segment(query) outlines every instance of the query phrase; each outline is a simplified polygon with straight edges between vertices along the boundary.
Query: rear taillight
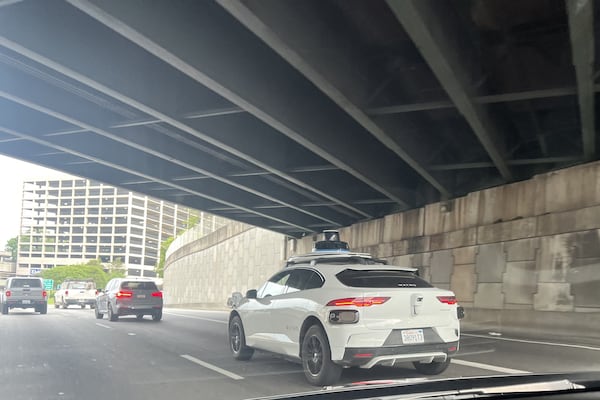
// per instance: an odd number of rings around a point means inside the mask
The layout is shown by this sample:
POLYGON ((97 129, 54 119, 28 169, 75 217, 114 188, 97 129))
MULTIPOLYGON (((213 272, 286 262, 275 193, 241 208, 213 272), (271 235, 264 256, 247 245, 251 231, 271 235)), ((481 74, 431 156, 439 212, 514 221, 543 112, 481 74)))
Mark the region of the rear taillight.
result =
POLYGON ((345 306, 368 307, 374 305, 379 305, 384 303, 390 299, 390 297, 359 297, 355 298, 345 298, 332 300, 325 305, 328 306, 337 306, 335 307, 345 306))
POLYGON ((153 297, 157 297, 162 298, 163 296, 162 292, 160 291, 156 291, 158 292, 154 292, 150 295, 153 297))
POLYGON ((117 298, 130 298, 133 296, 133 292, 132 291, 124 290, 120 290, 116 295, 117 298))
POLYGON ((11 291, 10 290, 6 290, 5 292, 5 296, 8 297, 12 296, 11 295, 11 291))
POLYGON ((453 305, 457 303, 456 297, 454 296, 437 296, 437 299, 442 303, 446 304, 453 305))
POLYGON ((65 290, 65 296, 68 296, 69 292, 68 290, 65 290))
POLYGON ((98 290, 96 290, 95 293, 95 295, 98 295, 98 290))
POLYGON ((42 293, 43 297, 46 298, 47 296, 47 292, 45 289, 42 293))

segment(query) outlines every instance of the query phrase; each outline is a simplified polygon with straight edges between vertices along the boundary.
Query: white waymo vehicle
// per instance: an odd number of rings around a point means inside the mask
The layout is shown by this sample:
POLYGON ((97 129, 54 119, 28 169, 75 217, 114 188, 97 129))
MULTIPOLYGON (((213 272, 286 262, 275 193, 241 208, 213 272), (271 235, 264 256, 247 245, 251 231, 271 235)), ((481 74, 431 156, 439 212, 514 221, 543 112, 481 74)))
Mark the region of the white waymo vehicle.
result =
POLYGON ((331 385, 339 379, 342 369, 348 367, 370 368, 376 365, 392 366, 397 363, 412 362, 418 371, 425 374, 439 374, 447 368, 453 355, 458 351, 460 331, 459 323, 462 313, 453 292, 436 288, 418 276, 417 269, 391 266, 366 254, 348 252, 346 243, 337 241, 317 242, 317 250, 310 254, 290 258, 285 268, 276 274, 257 290, 249 290, 244 298, 237 293, 228 301, 233 308, 229 321, 229 340, 231 350, 237 360, 249 360, 256 348, 301 360, 307 380, 313 385, 331 385))

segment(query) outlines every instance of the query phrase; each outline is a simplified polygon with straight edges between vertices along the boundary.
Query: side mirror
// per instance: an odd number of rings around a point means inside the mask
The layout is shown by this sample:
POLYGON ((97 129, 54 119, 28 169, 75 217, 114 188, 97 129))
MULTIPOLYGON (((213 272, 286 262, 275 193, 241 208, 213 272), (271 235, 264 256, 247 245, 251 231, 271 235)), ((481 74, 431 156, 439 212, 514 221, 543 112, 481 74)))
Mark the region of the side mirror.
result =
POLYGON ((246 293, 246 298, 251 299, 256 299, 257 297, 257 290, 255 289, 251 289, 253 290, 248 290, 246 293))
POLYGON ((60 290, 61 286, 62 285, 57 285, 56 288, 56 290, 60 290))
POLYGON ((458 319, 463 319, 465 316, 465 312, 464 307, 460 306, 458 306, 457 309, 457 315, 458 319))

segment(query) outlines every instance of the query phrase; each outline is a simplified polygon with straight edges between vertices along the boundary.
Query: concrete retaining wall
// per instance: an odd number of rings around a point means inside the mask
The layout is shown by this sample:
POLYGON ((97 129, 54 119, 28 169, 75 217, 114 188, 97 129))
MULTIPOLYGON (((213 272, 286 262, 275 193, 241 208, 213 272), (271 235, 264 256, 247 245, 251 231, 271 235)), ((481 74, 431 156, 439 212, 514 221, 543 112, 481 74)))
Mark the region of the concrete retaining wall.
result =
POLYGON ((172 306, 191 306, 211 308, 225 308, 227 298, 235 291, 244 291, 250 288, 256 288, 281 267, 286 257, 284 253, 286 240, 283 235, 240 223, 233 222, 211 234, 201 237, 199 232, 193 229, 174 240, 168 250, 163 287, 166 304, 172 306))
MULTIPOLYGON (((463 305, 472 310, 470 316, 480 322, 488 316, 491 322, 498 323, 504 319, 527 320, 555 319, 568 313, 584 316, 594 314, 588 321, 598 325, 600 309, 600 163, 596 162, 537 176, 530 180, 480 191, 453 200, 443 206, 439 203, 340 229, 342 239, 350 243, 353 250, 368 252, 393 264, 419 268, 423 276, 439 287, 452 289, 463 305)), ((165 289, 174 303, 223 303, 233 289, 242 290, 255 286, 279 268, 285 257, 284 239, 281 235, 245 226, 216 234, 197 243, 186 244, 182 250, 183 243, 173 244, 165 277, 165 289)), ((307 237, 296 242, 296 253, 309 252, 313 245, 314 237, 307 237)))

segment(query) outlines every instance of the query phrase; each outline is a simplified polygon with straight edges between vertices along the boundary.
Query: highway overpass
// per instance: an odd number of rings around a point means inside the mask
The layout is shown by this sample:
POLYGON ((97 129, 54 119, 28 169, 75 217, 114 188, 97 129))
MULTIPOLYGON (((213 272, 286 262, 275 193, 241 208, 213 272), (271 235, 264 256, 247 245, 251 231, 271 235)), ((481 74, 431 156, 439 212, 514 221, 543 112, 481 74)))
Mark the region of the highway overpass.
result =
POLYGON ((592 1, 557 0, 441 2, 417 0, 357 1, 237 1, 5 0, 0 2, 0 153, 178 203, 294 237, 376 218, 486 188, 529 178, 533 175, 597 159, 595 118, 597 81, 598 9, 592 1))

